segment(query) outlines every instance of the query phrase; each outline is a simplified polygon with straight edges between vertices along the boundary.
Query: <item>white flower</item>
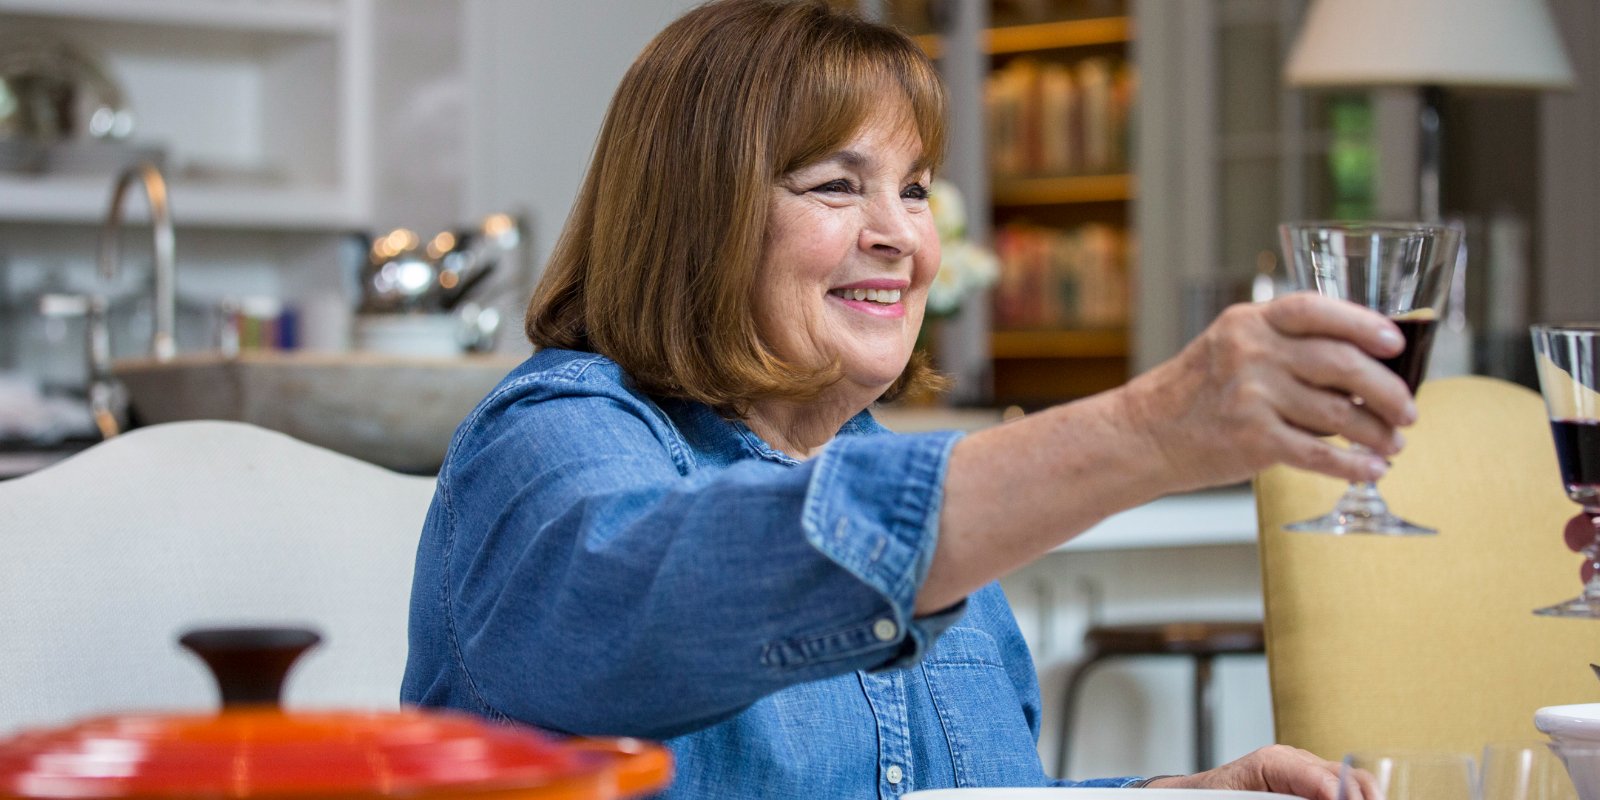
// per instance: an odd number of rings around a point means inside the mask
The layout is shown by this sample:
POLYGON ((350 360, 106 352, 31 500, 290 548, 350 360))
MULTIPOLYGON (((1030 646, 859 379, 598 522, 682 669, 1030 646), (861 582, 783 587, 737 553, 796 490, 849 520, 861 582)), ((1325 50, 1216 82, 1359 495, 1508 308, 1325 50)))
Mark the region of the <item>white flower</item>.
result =
POLYGON ((951 242, 960 240, 965 236, 966 220, 964 203, 958 189, 952 184, 942 179, 934 179, 929 188, 929 205, 938 234, 942 242, 951 242))
POLYGON ((930 315, 943 316, 955 313, 966 299, 995 283, 999 273, 998 260, 994 253, 965 239, 965 213, 961 195, 954 185, 937 178, 930 187, 930 209, 941 241, 942 253, 940 267, 929 290, 927 309, 930 315))

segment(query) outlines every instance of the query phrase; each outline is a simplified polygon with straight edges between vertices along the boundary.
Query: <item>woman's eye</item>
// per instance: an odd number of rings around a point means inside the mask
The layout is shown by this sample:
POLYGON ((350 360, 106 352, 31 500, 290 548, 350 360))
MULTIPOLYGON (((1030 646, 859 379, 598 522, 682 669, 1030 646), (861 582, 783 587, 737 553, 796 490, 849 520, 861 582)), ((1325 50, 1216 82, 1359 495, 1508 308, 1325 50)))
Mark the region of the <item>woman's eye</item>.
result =
POLYGON ((810 189, 814 192, 831 193, 851 193, 855 191, 855 187, 853 183, 845 179, 836 179, 825 182, 810 189))
POLYGON ((929 197, 929 190, 927 186, 921 183, 914 183, 903 190, 902 195, 905 199, 918 200, 927 200, 929 197))

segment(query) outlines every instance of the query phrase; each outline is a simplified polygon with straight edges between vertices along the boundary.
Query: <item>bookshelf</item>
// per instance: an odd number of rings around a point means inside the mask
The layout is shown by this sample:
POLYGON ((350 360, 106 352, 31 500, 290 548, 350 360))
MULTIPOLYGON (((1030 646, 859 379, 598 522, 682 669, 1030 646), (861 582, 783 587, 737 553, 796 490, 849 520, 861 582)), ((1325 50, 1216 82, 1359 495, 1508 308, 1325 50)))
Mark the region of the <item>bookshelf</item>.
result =
POLYGON ((1127 202, 1135 199, 1134 177, 1128 173, 1098 175, 996 178, 992 181, 991 198, 995 205, 1009 207, 1066 205, 1102 202, 1127 202))
MULTIPOLYGON (((1131 302, 1129 256, 1134 251, 1130 208, 1137 195, 1137 180, 1131 167, 1131 131, 1136 82, 1131 51, 1137 27, 1122 0, 1045 0, 1022 4, 990 0, 987 26, 972 41, 986 70, 979 108, 956 107, 952 113, 978 115, 983 122, 992 242, 1002 261, 1002 277, 993 292, 987 344, 993 403, 1038 407, 1098 392, 1125 382, 1129 370, 1131 302)), ((952 44, 934 32, 915 37, 930 57, 940 58, 952 44)), ((933 14, 918 17, 914 9, 897 21, 916 31, 932 28, 933 14)), ((916 0, 892 0, 895 15, 916 0)))

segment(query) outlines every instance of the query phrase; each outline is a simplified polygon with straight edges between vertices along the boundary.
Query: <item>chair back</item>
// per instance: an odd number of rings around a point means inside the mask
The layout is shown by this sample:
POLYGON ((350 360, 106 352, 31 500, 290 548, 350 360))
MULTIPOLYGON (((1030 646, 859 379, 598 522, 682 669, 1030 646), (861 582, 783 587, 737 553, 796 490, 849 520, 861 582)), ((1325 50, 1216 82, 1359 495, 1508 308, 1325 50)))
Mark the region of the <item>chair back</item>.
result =
POLYGON ((217 706, 217 690, 201 662, 174 644, 183 629, 212 624, 305 624, 325 636, 289 676, 284 699, 290 707, 396 708, 406 654, 409 595, 416 545, 435 481, 402 475, 244 423, 203 421, 156 425, 116 437, 37 473, 0 484, 0 688, 0 736, 25 726, 57 724, 92 714, 207 709, 217 706))
POLYGON ((1277 740, 1335 760, 1354 750, 1388 747, 1477 752, 1486 742, 1539 737, 1531 721, 1539 706, 1600 700, 1600 683, 1588 664, 1600 661, 1600 621, 1535 617, 1530 611, 1579 594, 1581 558, 1563 545, 1563 524, 1580 509, 1564 495, 1545 410, 1539 394, 1507 382, 1477 376, 1429 381, 1418 394, 1419 422, 1405 432, 1409 442, 1379 486, 1395 514, 1440 530, 1437 536, 1397 537, 1287 533, 1280 526, 1327 511, 1345 486, 1335 479, 1281 467, 1263 472, 1256 480, 1269 670, 1277 740))

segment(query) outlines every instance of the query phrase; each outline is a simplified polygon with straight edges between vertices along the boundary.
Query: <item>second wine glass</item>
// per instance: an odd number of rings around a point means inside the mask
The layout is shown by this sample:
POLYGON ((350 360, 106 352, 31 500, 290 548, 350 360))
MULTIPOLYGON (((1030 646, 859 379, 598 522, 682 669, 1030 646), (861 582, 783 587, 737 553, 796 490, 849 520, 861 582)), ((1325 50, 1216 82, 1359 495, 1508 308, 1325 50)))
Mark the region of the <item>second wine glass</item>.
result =
MULTIPOLYGON (((1413 223, 1349 222, 1305 222, 1280 225, 1282 243, 1291 279, 1297 288, 1359 304, 1392 318, 1405 338, 1405 347, 1399 355, 1381 362, 1405 381, 1413 395, 1424 376, 1435 330, 1442 315, 1461 241, 1461 229, 1450 225, 1413 223)), ((1434 529, 1402 519, 1389 511, 1374 482, 1352 482, 1333 510, 1324 515, 1284 526, 1289 531, 1349 534, 1417 535, 1438 533, 1434 529)))
POLYGON ((1583 517, 1589 524, 1591 538, 1581 551, 1587 560, 1585 587, 1579 596, 1535 611, 1538 615, 1594 619, 1600 617, 1600 324, 1581 323, 1564 325, 1534 325, 1531 329, 1540 385, 1547 408, 1563 484, 1569 498, 1583 507, 1583 517))

